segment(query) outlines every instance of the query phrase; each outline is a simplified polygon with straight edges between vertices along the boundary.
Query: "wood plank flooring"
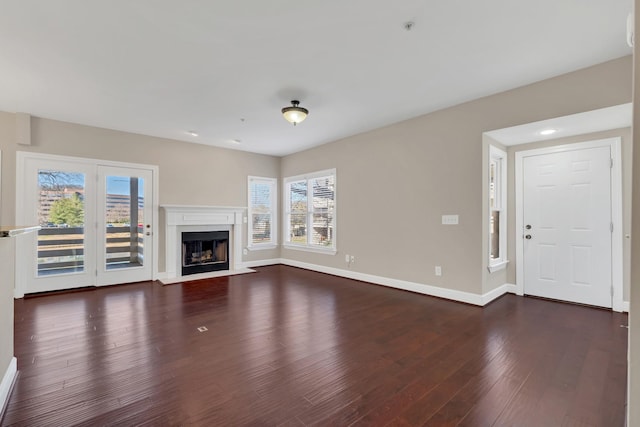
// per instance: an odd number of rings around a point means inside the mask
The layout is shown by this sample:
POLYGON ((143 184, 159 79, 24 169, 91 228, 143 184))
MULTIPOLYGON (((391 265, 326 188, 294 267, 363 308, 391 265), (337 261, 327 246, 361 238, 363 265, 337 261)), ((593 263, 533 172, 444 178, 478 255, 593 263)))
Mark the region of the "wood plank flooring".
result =
POLYGON ((351 425, 398 426, 624 426, 625 407, 627 330, 627 316, 604 310, 509 295, 481 308, 284 266, 260 267, 257 273, 164 286, 154 283, 142 283, 18 300, 15 307, 15 337, 19 376, 1 426, 191 425, 196 426, 347 426, 351 425))

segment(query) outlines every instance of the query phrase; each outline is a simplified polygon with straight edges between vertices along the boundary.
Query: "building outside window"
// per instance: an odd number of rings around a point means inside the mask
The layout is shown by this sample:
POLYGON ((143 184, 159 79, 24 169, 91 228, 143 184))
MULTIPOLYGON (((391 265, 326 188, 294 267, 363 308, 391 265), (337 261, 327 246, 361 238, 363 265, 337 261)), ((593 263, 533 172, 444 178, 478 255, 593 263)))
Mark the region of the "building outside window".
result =
POLYGON ((336 171, 332 169, 298 176, 285 178, 284 182, 285 204, 284 236, 285 246, 295 249, 303 249, 322 252, 335 253, 336 243, 335 227, 336 209, 336 171))

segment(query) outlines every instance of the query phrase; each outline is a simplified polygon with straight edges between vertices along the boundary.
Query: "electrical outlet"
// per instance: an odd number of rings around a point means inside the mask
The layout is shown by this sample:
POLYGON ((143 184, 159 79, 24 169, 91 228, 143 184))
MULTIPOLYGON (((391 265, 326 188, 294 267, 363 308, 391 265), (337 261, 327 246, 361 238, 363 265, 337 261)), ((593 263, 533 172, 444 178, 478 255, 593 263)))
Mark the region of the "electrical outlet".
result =
POLYGON ((248 255, 248 249, 244 248, 246 249, 243 249, 243 255, 248 255))
POLYGON ((349 263, 350 261, 350 257, 347 253, 345 256, 345 262, 349 263))
POLYGON ((438 276, 442 276, 442 270, 441 266, 435 266, 435 275, 438 276))
POLYGON ((355 263, 355 256, 351 255, 350 257, 350 261, 351 263, 355 263))

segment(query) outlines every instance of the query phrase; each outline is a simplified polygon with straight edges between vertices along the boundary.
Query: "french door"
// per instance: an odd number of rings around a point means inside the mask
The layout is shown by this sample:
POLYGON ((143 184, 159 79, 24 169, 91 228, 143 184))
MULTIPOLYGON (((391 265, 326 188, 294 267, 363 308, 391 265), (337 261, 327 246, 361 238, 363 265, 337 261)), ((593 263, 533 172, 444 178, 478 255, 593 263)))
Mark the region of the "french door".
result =
POLYGON ((22 223, 40 225, 42 229, 23 240, 18 250, 20 258, 18 265, 24 289, 17 289, 16 294, 32 293, 89 286, 97 286, 148 280, 153 278, 153 187, 154 167, 102 165, 97 161, 18 153, 18 164, 23 168, 18 177, 18 191, 22 196, 17 207, 17 218, 22 223))

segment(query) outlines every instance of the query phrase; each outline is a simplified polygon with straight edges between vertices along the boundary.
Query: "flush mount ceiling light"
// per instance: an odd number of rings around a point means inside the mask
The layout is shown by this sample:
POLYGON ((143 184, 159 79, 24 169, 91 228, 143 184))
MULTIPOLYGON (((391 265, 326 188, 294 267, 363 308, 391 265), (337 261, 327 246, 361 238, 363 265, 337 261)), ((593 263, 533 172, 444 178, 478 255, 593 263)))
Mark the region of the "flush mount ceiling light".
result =
POLYGON ((305 120, 309 112, 306 108, 299 107, 299 100, 292 100, 291 102, 292 106, 283 108, 281 110, 283 115, 286 120, 294 125, 294 126, 301 122, 305 120))
POLYGON ((540 131, 539 134, 545 136, 551 135, 557 132, 557 130, 555 129, 547 129, 540 131))

